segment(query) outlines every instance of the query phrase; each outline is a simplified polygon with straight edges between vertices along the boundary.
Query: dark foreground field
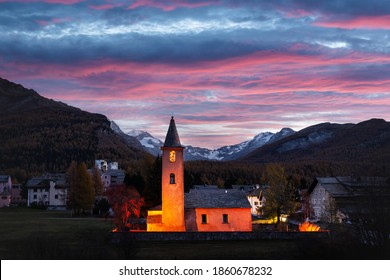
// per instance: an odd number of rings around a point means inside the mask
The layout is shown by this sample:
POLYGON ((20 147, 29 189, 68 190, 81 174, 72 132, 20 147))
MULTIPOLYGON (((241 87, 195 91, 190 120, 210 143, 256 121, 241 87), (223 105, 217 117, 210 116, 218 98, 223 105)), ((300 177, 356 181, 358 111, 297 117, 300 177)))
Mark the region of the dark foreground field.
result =
POLYGON ((352 248, 347 244, 335 244, 331 239, 321 240, 275 240, 219 241, 201 241, 197 242, 183 241, 161 241, 136 242, 128 238, 117 244, 111 242, 111 231, 113 227, 111 220, 91 217, 72 218, 69 212, 54 212, 22 208, 0 209, 0 259, 35 259, 39 260, 48 259, 356 259, 377 258, 370 252, 364 251, 357 247, 352 248))

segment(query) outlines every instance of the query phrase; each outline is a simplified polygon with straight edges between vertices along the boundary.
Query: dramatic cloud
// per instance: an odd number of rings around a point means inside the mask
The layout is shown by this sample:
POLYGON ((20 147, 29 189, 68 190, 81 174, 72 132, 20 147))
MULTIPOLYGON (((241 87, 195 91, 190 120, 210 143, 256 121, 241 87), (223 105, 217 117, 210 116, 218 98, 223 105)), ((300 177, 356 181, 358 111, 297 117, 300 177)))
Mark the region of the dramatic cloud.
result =
POLYGON ((240 142, 266 130, 276 131, 284 127, 298 129, 320 122, 356 122, 376 117, 389 120, 390 89, 390 5, 385 1, 330 0, 326 1, 296 0, 254 1, 206 0, 201 1, 179 0, 162 1, 152 0, 71 0, 29 0, 8 1, 0 0, 0 76, 34 89, 43 95, 89 111, 101 113, 114 120, 126 131, 134 128, 146 130, 163 139, 170 115, 175 114, 183 143, 199 146, 214 147, 240 142))

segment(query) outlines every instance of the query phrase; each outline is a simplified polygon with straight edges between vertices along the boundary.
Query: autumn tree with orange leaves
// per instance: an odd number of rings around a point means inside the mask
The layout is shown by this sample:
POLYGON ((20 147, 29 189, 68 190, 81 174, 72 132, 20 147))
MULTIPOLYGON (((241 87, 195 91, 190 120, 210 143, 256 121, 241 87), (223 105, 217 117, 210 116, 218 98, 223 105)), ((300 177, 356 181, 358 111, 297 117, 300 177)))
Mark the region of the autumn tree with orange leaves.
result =
POLYGON ((106 193, 109 202, 111 206, 114 213, 114 222, 117 226, 117 230, 121 232, 128 230, 131 226, 130 220, 134 218, 139 218, 141 213, 141 208, 144 204, 144 200, 135 188, 122 185, 120 186, 114 186, 109 188, 106 193))

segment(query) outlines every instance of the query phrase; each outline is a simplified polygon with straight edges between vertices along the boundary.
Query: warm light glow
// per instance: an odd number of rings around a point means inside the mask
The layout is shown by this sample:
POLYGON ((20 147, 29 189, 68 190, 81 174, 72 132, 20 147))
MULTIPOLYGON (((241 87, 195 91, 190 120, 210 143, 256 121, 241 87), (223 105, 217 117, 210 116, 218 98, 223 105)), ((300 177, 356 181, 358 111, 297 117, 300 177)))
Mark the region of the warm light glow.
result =
POLYGON ((176 160, 176 152, 174 151, 170 151, 169 156, 170 162, 174 163, 176 160))
POLYGON ((277 223, 277 217, 275 216, 274 218, 266 219, 262 219, 253 221, 252 224, 273 224, 277 223))
POLYGON ((314 224, 310 224, 312 223, 305 221, 307 222, 303 222, 305 223, 299 225, 299 230, 300 232, 315 231, 320 231, 320 227, 314 224))

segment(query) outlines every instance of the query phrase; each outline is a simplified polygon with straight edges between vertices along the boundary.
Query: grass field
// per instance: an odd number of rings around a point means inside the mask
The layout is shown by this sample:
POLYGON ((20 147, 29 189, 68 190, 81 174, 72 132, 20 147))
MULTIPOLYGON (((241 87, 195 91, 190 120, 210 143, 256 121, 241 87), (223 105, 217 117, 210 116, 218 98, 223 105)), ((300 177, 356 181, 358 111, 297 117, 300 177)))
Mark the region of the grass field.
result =
POLYGON ((24 208, 2 208, 0 212, 0 259, 34 259, 38 260, 57 259, 151 259, 264 259, 355 259, 364 258, 364 252, 360 255, 355 252, 349 251, 350 247, 332 243, 328 240, 266 240, 224 241, 159 241, 137 242, 128 239, 115 245, 111 241, 111 231, 114 227, 111 221, 100 218, 90 217, 72 218, 69 212, 47 211, 24 208))
POLYGON ((4 208, 0 210, 0 258, 5 259, 84 259, 106 258, 110 248, 106 239, 113 226, 111 222, 103 219, 93 218, 72 218, 69 211, 46 211, 34 209, 22 208, 4 208))

